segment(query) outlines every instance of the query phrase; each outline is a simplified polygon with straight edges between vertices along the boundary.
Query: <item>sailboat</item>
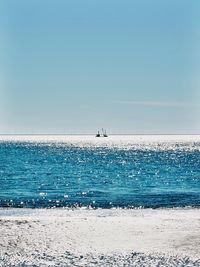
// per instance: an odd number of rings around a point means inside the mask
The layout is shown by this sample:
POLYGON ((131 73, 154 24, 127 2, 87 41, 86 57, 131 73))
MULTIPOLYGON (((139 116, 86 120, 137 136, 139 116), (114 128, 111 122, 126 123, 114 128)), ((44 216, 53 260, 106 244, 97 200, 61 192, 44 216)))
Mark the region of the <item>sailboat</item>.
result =
POLYGON ((96 137, 100 137, 100 134, 98 130, 98 134, 97 132, 96 137))
POLYGON ((101 135, 99 130, 98 133, 97 132, 96 137, 108 137, 107 133, 105 132, 107 131, 102 128, 102 135, 101 135))
POLYGON ((108 137, 107 133, 106 135, 106 130, 104 131, 103 127, 102 129, 103 137, 108 137))

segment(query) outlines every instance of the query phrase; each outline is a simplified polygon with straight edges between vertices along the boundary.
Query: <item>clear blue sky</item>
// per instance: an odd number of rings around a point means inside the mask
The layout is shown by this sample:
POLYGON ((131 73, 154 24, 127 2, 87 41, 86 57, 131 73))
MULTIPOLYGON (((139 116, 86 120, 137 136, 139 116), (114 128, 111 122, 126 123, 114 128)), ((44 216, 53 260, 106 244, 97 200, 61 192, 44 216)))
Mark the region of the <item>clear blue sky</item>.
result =
POLYGON ((67 0, 0 0, 0 133, 94 133, 103 126, 110 133, 200 133, 200 7, 200 0, 67 0))

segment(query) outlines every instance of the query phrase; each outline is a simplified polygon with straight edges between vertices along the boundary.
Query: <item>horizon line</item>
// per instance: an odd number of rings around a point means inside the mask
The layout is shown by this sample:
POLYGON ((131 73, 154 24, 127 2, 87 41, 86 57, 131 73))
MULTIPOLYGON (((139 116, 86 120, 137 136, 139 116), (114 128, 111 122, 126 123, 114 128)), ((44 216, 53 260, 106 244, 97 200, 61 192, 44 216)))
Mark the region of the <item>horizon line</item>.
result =
MULTIPOLYGON (((0 133, 0 136, 34 136, 40 135, 41 136, 75 136, 87 136, 89 135, 94 136, 97 134, 95 133, 85 133, 87 134, 79 133, 70 134, 54 133, 33 133, 35 134, 28 133, 24 133, 20 134, 16 133, 0 133)), ((108 134, 108 136, 125 135, 136 135, 134 136, 141 135, 200 135, 200 133, 120 133, 118 134, 108 134)))

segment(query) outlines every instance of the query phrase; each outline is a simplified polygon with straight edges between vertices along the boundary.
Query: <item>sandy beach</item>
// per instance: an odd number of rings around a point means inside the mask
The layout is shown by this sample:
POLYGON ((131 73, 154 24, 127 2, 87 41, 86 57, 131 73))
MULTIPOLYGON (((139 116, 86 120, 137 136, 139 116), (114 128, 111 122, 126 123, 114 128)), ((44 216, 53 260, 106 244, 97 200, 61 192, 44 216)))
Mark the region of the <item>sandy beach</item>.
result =
POLYGON ((155 210, 149 209, 125 210, 121 209, 100 209, 96 210, 80 209, 71 210, 65 209, 0 209, 0 266, 200 266, 200 209, 159 209, 155 210))

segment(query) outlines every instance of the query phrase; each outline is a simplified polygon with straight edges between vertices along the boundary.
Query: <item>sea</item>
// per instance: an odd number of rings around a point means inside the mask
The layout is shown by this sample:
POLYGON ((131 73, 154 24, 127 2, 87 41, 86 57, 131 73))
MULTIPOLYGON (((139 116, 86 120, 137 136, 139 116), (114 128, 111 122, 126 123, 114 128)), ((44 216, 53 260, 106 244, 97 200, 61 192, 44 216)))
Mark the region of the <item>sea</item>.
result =
POLYGON ((114 135, 98 138, 92 135, 1 135, 0 140, 0 207, 31 208, 59 208, 64 207, 75 208, 79 207, 112 209, 117 208, 129 209, 134 208, 163 208, 200 207, 200 135, 114 135))

